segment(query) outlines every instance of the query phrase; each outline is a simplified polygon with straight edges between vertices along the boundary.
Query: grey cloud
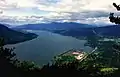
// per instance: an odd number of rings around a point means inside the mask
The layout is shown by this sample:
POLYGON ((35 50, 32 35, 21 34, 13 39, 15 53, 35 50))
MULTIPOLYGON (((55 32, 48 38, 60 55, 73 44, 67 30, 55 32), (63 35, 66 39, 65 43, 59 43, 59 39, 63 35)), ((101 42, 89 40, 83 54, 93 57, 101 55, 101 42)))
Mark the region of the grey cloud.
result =
POLYGON ((0 14, 3 14, 3 12, 4 11, 0 10, 0 14))
POLYGON ((109 12, 99 11, 86 11, 82 12, 78 13, 80 12, 69 12, 71 20, 72 19, 80 19, 93 18, 106 17, 110 16, 109 15, 109 12))

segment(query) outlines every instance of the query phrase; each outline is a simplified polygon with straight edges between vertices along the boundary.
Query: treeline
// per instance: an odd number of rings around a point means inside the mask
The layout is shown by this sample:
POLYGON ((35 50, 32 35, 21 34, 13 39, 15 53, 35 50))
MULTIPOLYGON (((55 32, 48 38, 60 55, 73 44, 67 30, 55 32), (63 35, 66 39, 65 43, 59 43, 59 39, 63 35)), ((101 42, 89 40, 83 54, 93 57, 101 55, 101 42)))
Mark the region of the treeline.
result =
MULTIPOLYGON (((58 61, 62 61, 61 60, 57 61, 55 61, 52 65, 48 64, 41 67, 37 65, 32 62, 24 61, 20 61, 16 58, 16 54, 12 51, 15 49, 4 48, 4 43, 2 39, 0 41, 0 76, 3 77, 50 77, 48 76, 54 77, 58 76, 65 77, 63 76, 76 77, 74 76, 83 77, 119 77, 120 75, 120 70, 119 68, 120 64, 118 61, 118 67, 117 65, 113 65, 114 63, 116 64, 118 59, 119 59, 117 55, 119 54, 117 53, 113 55, 111 48, 114 47, 116 49, 117 49, 116 46, 120 46, 114 42, 108 43, 104 42, 100 44, 99 42, 99 47, 100 45, 102 46, 98 48, 100 49, 99 50, 92 54, 87 57, 84 61, 80 62, 77 60, 71 60, 71 62, 62 64, 58 61), (117 59, 112 61, 111 56, 115 56, 114 57, 113 59, 117 59), (109 47, 110 45, 113 47, 109 47), (109 43, 109 46, 108 45, 109 43), (105 52, 102 52, 103 51, 105 52)), ((92 40, 91 42, 89 37, 88 45, 94 47, 94 46, 90 44, 94 41, 91 39, 92 40)), ((95 45, 97 46, 98 45, 94 43, 94 45, 95 45)), ((97 38, 96 41, 98 40, 97 38)), ((95 42, 95 39, 94 40, 95 42)))

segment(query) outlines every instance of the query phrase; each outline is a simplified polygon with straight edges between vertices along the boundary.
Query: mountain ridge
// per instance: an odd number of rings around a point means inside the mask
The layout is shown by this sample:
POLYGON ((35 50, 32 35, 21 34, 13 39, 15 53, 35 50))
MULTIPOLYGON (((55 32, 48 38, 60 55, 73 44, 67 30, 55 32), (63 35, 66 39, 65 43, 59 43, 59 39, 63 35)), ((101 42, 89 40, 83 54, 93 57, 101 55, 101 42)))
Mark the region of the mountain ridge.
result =
POLYGON ((107 25, 109 26, 100 27, 86 28, 73 29, 67 30, 55 30, 52 32, 57 33, 67 36, 71 36, 75 37, 84 36, 93 36, 97 34, 99 35, 111 37, 113 36, 114 37, 120 37, 120 32, 119 34, 120 29, 120 25, 109 25, 111 26, 107 25), (94 32, 95 30, 96 34, 94 32))
POLYGON ((13 44, 25 41, 30 40, 37 37, 37 35, 32 33, 24 33, 17 31, 11 29, 2 24, 0 24, 0 38, 3 38, 5 41, 4 40, 5 44, 13 44))
POLYGON ((71 22, 67 23, 69 22, 62 23, 58 23, 54 22, 50 24, 47 23, 43 24, 32 24, 24 25, 17 27, 16 27, 12 29, 25 30, 23 29, 28 30, 42 30, 49 31, 55 33, 56 33, 67 36, 79 37, 80 36, 91 36, 96 35, 94 32, 94 31, 99 35, 112 37, 111 36, 117 37, 120 36, 120 32, 119 34, 120 29, 120 25, 108 25, 99 27, 86 24, 75 23, 71 22))
POLYGON ((85 24, 79 23, 69 22, 61 23, 55 22, 51 22, 53 23, 46 23, 32 24, 28 24, 15 27, 12 29, 24 29, 37 30, 50 30, 63 29, 71 29, 76 28, 74 29, 78 28, 82 28, 95 27, 92 25, 85 24))

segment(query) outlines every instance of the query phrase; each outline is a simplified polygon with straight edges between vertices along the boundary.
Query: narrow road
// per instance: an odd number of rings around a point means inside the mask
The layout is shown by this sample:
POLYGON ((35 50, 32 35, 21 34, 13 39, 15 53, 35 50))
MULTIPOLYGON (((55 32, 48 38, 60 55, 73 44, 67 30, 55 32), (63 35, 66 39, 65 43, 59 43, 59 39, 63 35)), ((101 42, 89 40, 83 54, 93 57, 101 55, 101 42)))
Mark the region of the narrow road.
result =
POLYGON ((96 34, 98 33, 94 30, 92 30, 94 34, 98 35, 96 34))
POLYGON ((100 37, 101 37, 103 36, 99 33, 98 33, 94 30, 92 30, 94 34, 100 37))
POLYGON ((88 54, 84 56, 82 60, 80 60, 80 62, 84 61, 88 56, 95 52, 98 48, 99 47, 95 47, 95 49, 93 50, 88 54))
POLYGON ((95 52, 98 48, 99 47, 95 47, 95 49, 91 51, 88 55, 89 55, 95 52))

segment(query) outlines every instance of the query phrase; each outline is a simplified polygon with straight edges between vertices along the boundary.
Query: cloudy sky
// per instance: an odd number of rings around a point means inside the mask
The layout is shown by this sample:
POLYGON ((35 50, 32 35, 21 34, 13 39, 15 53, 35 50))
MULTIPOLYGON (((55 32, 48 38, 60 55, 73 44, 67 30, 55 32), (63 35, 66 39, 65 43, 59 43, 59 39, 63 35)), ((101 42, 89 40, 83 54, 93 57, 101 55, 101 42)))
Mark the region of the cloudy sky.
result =
POLYGON ((112 5, 113 2, 120 4, 120 0, 0 0, 0 21, 1 23, 5 23, 13 25, 20 24, 36 23, 40 23, 57 22, 74 22, 83 23, 92 24, 101 25, 112 24, 109 21, 108 17, 110 12, 115 12, 116 14, 120 14, 116 10, 112 5))

